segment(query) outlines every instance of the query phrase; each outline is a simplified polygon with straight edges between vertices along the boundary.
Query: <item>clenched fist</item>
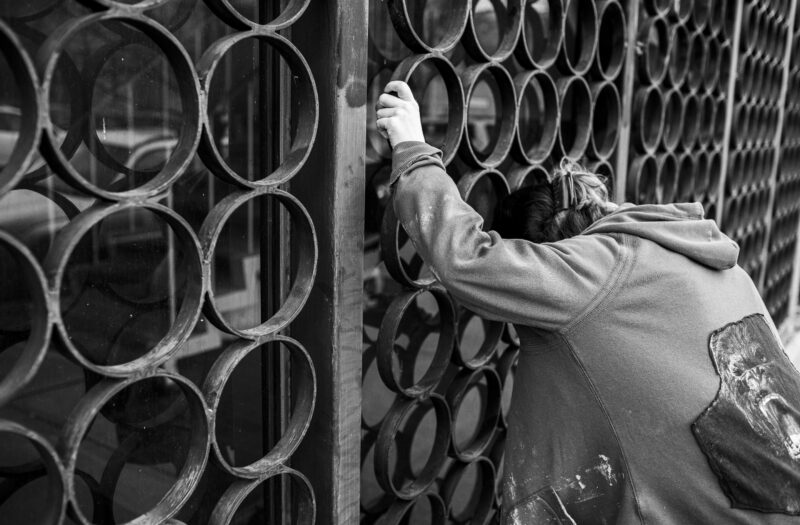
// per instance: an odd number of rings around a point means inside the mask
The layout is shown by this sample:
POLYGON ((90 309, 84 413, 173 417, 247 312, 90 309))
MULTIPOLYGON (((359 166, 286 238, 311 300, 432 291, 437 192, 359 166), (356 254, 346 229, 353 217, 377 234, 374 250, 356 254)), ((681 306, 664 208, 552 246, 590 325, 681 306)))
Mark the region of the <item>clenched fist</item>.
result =
POLYGON ((418 104, 415 100, 409 86, 404 81, 391 81, 385 86, 383 94, 378 98, 377 107, 377 128, 383 137, 389 140, 390 144, 393 148, 399 143, 407 141, 425 141, 422 129, 418 104))

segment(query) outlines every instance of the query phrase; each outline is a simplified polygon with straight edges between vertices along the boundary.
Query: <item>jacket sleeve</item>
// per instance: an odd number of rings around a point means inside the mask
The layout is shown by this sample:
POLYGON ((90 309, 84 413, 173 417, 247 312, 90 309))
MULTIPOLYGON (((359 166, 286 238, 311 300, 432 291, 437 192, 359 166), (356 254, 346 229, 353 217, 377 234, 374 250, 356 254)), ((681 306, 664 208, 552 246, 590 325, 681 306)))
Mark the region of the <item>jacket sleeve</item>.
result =
POLYGON ((421 257, 428 263, 435 277, 461 304, 483 317, 550 330, 557 330, 576 318, 596 297, 610 277, 621 248, 615 239, 606 235, 587 235, 552 243, 537 244, 517 239, 502 239, 495 231, 483 232, 483 218, 463 200, 456 185, 443 168, 440 151, 422 142, 405 142, 397 145, 394 152, 391 180, 394 191, 393 203, 396 214, 421 257))

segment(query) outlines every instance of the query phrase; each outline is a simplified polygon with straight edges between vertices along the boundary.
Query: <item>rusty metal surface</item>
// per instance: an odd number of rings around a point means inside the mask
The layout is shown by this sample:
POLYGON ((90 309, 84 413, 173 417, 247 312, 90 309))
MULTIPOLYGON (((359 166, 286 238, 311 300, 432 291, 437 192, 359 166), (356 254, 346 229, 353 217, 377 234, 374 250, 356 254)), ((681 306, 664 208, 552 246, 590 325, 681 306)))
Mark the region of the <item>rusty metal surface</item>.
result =
MULTIPOLYGON (((237 11, 228 0, 208 0, 214 14, 238 31, 219 38, 201 56, 174 35, 200 7, 195 2, 144 0, 134 4, 110 0, 81 0, 82 6, 70 7, 70 16, 47 34, 26 25, 63 7, 56 2, 38 3, 36 9, 10 7, 1 11, 0 50, 14 77, 20 111, 17 137, 0 174, 0 197, 34 194, 65 217, 41 257, 14 234, 0 230, 0 247, 18 268, 19 279, 28 296, 29 322, 16 359, 4 362, 0 382, 0 409, 5 408, 54 360, 64 359, 82 375, 81 393, 64 418, 57 435, 44 435, 29 428, 30 422, 0 418, 0 439, 25 439, 38 453, 38 462, 0 467, 4 488, 0 505, 33 482, 45 478, 47 493, 31 504, 40 507, 43 523, 63 524, 67 516, 78 523, 184 523, 199 504, 188 502, 202 481, 216 476, 229 486, 211 513, 211 523, 230 523, 247 495, 278 478, 292 481, 297 504, 291 511, 297 523, 314 523, 316 508, 314 491, 305 476, 287 466, 307 431, 316 403, 316 371, 307 351, 295 340, 276 332, 286 329, 304 305, 314 284, 317 264, 316 229, 302 203, 283 187, 307 161, 317 135, 319 107, 315 81, 304 57, 287 37, 277 34, 301 18, 310 0, 293 0, 269 23, 256 23, 237 11), (88 355, 64 315, 75 303, 68 287, 87 284, 86 276, 75 275, 70 266, 74 258, 87 256, 87 247, 103 225, 131 220, 135 213, 145 214, 177 248, 183 285, 179 289, 174 314, 161 337, 140 344, 140 354, 114 356, 111 342, 106 356, 88 355), (289 67, 301 105, 296 133, 281 165, 252 182, 236 172, 218 152, 210 127, 209 95, 214 72, 232 46, 251 38, 277 51, 289 67), (236 328, 223 317, 212 282, 215 250, 224 226, 238 208, 267 200, 284 207, 293 227, 297 262, 293 285, 274 315, 254 327, 236 328), (105 131, 89 112, 97 103, 95 85, 118 51, 133 43, 158 52, 175 78, 180 118, 176 136, 168 144, 169 153, 160 169, 138 169, 117 159, 100 138, 105 131), (272 345, 283 345, 291 359, 290 390, 283 393, 293 403, 283 434, 263 458, 243 467, 233 466, 220 451, 217 435, 221 394, 243 359, 252 352, 268 352, 272 345), (121 521, 115 509, 118 483, 129 461, 168 462, 174 469, 174 480, 150 506, 129 510, 132 517, 121 521), (211 174, 240 188, 213 205, 202 226, 172 205, 173 194, 188 176, 198 154, 211 174), (202 388, 170 364, 204 323, 202 311, 228 336, 227 348, 212 365, 202 388), (111 453, 99 477, 79 466, 91 432, 102 418, 113 426, 119 446, 107 443, 111 453), (118 175, 114 183, 104 186, 74 163, 84 147, 100 165, 118 175), (83 50, 86 61, 78 65, 66 47, 99 28, 111 35, 112 42, 83 50), (65 81, 71 91, 68 123, 51 115, 56 83, 65 81), (136 406, 145 390, 157 407, 136 406), (43 181, 54 173, 60 179, 57 186, 43 181), (141 446, 157 456, 145 460, 141 446), (36 61, 30 57, 30 47, 38 49, 36 61)), ((120 301, 133 303, 122 290, 108 289, 120 301)))

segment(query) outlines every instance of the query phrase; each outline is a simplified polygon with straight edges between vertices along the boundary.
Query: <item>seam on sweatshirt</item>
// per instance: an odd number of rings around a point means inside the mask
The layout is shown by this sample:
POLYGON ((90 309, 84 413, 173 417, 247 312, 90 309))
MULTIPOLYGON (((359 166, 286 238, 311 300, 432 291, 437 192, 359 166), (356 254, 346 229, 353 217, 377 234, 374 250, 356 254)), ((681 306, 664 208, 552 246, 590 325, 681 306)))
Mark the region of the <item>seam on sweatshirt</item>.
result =
POLYGON ((423 165, 436 164, 444 170, 446 170, 437 153, 419 153, 414 155, 390 174, 390 186, 393 186, 404 175, 413 168, 423 167, 423 165), (415 165, 419 162, 419 166, 415 165))
POLYGON ((611 430, 613 436, 618 446, 622 462, 627 475, 634 501, 635 510, 641 524, 644 525, 646 522, 642 512, 638 493, 635 482, 626 453, 623 447, 617 430, 605 404, 602 399, 596 387, 582 361, 575 351, 568 337, 564 334, 559 334, 567 348, 571 357, 575 362, 584 378, 594 398, 598 404, 611 430))
MULTIPOLYGON (((572 319, 564 326, 555 331, 560 334, 566 334, 581 322, 588 316, 616 289, 624 270, 628 265, 626 264, 630 257, 631 251, 625 235, 620 235, 617 241, 619 248, 617 256, 617 260, 608 277, 599 290, 587 305, 572 319)), ((612 233, 611 237, 618 237, 612 233)))

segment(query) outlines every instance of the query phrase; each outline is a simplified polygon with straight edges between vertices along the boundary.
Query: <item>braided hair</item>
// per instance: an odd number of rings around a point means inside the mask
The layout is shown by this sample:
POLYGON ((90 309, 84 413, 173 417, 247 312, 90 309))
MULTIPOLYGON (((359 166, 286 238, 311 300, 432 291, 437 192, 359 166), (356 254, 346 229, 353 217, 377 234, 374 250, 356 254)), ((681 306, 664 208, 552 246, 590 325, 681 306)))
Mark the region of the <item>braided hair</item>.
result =
POLYGON ((494 228, 503 238, 519 238, 538 243, 556 241, 572 237, 579 234, 600 218, 615 210, 618 206, 609 200, 609 194, 605 182, 605 178, 589 171, 574 161, 563 159, 558 168, 554 170, 552 180, 523 187, 513 192, 498 206, 494 222, 494 228), (574 189, 570 192, 571 202, 561 203, 562 186, 569 183, 574 189))

